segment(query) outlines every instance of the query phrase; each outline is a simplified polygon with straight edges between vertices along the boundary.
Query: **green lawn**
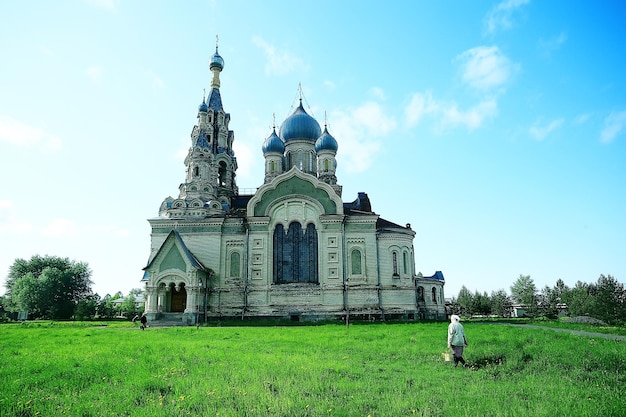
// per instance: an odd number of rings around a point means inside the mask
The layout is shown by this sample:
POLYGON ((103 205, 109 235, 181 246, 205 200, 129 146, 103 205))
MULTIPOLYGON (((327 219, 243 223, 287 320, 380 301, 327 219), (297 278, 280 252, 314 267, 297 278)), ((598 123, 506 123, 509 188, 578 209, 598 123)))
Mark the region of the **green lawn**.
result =
POLYGON ((278 327, 205 327, 153 328, 143 331, 125 324, 99 327, 76 324, 31 323, 24 325, 0 325, 0 416, 251 416, 622 416, 626 407, 626 343, 557 332, 489 324, 464 323, 470 343, 465 358, 474 365, 472 369, 455 368, 443 362, 442 353, 445 349, 447 323, 367 324, 278 327))

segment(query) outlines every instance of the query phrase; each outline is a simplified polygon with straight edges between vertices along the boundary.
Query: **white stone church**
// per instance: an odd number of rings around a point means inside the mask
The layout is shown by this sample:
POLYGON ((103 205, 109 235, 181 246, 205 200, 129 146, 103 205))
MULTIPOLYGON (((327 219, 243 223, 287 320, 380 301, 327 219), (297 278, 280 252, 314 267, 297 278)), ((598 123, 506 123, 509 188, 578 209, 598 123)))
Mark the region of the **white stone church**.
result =
POLYGON ((409 224, 402 226, 385 219, 373 211, 367 194, 361 191, 353 201, 345 202, 336 176, 338 141, 300 105, 261 145, 266 164, 263 183, 254 194, 241 194, 236 184, 237 161, 233 150, 234 132, 229 130, 230 114, 224 111, 220 91, 220 75, 225 63, 217 49, 209 64, 212 74, 211 91, 198 108, 197 123, 191 132, 191 145, 185 160, 185 178, 179 189, 178 198, 168 197, 161 203, 158 216, 148 220, 151 227, 151 247, 148 265, 144 269, 146 297, 145 311, 150 321, 177 322, 190 325, 220 318, 276 318, 296 320, 357 319, 391 319, 412 320, 445 318, 443 274, 439 271, 429 278, 415 273, 414 233, 409 224))

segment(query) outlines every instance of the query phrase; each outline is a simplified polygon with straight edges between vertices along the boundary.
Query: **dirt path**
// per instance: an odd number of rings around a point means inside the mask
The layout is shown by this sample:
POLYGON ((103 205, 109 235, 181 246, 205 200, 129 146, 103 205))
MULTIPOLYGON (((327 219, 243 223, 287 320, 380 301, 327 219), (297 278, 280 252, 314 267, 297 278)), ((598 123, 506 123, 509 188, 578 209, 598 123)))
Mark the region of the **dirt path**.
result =
POLYGON ((592 332, 570 329, 549 327, 536 325, 524 324, 501 323, 501 324, 516 327, 521 327, 537 329, 546 330, 550 330, 560 332, 564 332, 582 336, 602 338, 620 341, 626 341, 626 336, 610 334, 592 332))

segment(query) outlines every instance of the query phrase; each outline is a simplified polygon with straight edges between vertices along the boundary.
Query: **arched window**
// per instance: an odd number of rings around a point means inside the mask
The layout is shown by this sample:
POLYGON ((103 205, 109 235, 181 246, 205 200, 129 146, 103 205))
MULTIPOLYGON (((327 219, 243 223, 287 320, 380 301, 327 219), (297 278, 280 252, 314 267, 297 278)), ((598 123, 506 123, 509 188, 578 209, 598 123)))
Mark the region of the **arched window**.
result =
POLYGON ((424 288, 421 286, 419 286, 418 289, 418 300, 422 302, 424 302, 425 301, 424 296, 424 288))
POLYGON ((319 283, 318 272, 318 244, 317 231, 314 224, 308 224, 304 232, 299 222, 292 222, 286 232, 282 224, 277 225, 274 231, 273 240, 273 281, 276 284, 293 283, 319 283))
POLYGON ((230 257, 230 276, 233 277, 240 277, 241 273, 240 272, 240 256, 239 252, 233 252, 230 257))
POLYGON ((395 277, 399 276, 398 271, 398 261, 397 252, 393 251, 395 252, 392 252, 392 256, 393 272, 393 276, 395 277))
POLYGON ((271 161, 270 164, 270 172, 273 172, 271 173, 275 172, 275 161, 271 161))
POLYGON ((199 176, 199 167, 197 166, 195 167, 194 168, 194 176, 197 176, 195 177, 199 176))
POLYGON ((436 304, 437 303, 437 299, 436 288, 434 287, 432 287, 432 302, 436 304))
POLYGON ((403 274, 407 275, 408 273, 408 256, 406 252, 403 252, 403 274))
POLYGON ((324 161, 324 171, 329 171, 329 161, 330 160, 326 159, 324 161))
POLYGON ((358 249, 354 249, 351 253, 351 274, 354 275, 362 275, 362 260, 361 253, 358 249))
POLYGON ((226 164, 224 161, 220 161, 219 164, 219 169, 218 173, 219 177, 218 179, 218 183, 221 187, 226 185, 226 170, 227 172, 226 164))

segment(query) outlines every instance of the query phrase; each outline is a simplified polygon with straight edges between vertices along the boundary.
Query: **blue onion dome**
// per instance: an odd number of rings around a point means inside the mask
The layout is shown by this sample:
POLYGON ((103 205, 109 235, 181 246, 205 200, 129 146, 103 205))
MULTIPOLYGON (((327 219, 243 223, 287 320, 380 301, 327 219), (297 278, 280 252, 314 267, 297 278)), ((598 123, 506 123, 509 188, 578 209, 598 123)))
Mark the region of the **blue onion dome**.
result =
POLYGON ((266 154, 272 152, 280 153, 284 153, 285 149, 285 146, 283 142, 277 134, 275 128, 274 128, 270 136, 264 141, 262 148, 263 153, 266 154))
POLYGON ((313 141, 320 137, 321 133, 320 127, 317 121, 305 111, 302 105, 302 100, 299 106, 293 114, 286 119, 281 126, 280 131, 280 136, 285 143, 291 140, 300 139, 307 139, 313 141))
POLYGON ((317 140, 315 144, 315 151, 318 152, 325 150, 334 151, 335 153, 338 149, 338 144, 334 137, 331 134, 330 135, 325 125, 324 131, 320 137, 317 140))
POLYGON ((199 107, 198 110, 200 112, 208 112, 208 107, 204 98, 203 101, 199 107))
POLYGON ((209 67, 212 71, 213 68, 219 68, 220 72, 224 67, 224 62, 223 58, 219 55, 218 50, 216 46, 216 51, 214 55, 212 56, 210 60, 209 67))

